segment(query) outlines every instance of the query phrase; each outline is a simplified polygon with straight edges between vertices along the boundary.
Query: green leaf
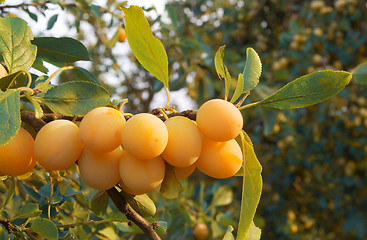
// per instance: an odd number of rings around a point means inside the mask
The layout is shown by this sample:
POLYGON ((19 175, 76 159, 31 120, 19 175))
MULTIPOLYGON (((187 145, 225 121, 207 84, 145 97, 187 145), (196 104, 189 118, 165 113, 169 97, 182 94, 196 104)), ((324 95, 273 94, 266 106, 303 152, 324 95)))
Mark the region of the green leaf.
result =
POLYGON ((343 89, 350 81, 352 77, 352 74, 347 72, 326 70, 327 71, 322 71, 316 72, 306 75, 294 80, 286 85, 269 97, 261 101, 256 105, 280 109, 289 109, 305 107, 321 102, 333 96, 343 89))
POLYGON ((100 84, 93 74, 87 70, 81 67, 76 67, 72 70, 75 70, 75 74, 76 74, 78 80, 83 81, 90 81, 96 83, 97 85, 101 85, 100 84))
POLYGON ((20 113, 20 95, 18 90, 11 89, 5 92, 0 92, 0 120, 1 118, 0 125, 0 146, 8 142, 15 136, 19 129, 21 124, 20 113))
POLYGON ((235 239, 232 233, 234 229, 232 226, 228 226, 225 234, 223 238, 223 240, 235 240, 235 239))
POLYGON ((47 74, 48 70, 43 64, 43 60, 38 56, 37 56, 32 66, 35 69, 43 73, 47 74))
POLYGON ((18 219, 25 219, 34 217, 39 216, 42 212, 43 211, 39 210, 39 205, 36 203, 29 203, 27 204, 22 206, 18 211, 16 215, 13 220, 18 219))
POLYGON ((13 17, 7 17, 5 18, 0 18, 0 52, 2 55, 9 72, 9 74, 24 70, 25 71, 29 70, 36 58, 37 51, 37 47, 31 44, 31 40, 33 39, 33 35, 26 21, 19 18, 13 17))
POLYGON ((111 212, 110 212, 106 214, 105 213, 105 218, 108 219, 109 219, 113 221, 120 222, 127 222, 129 221, 125 215, 119 211, 113 211, 111 212))
POLYGON ((230 204, 233 200, 233 192, 231 188, 227 185, 222 185, 214 194, 213 199, 211 205, 212 207, 223 206, 230 204))
POLYGON ((154 216, 156 212, 156 208, 155 204, 152 200, 147 194, 137 195, 133 196, 129 194, 124 194, 126 200, 136 212, 138 212, 141 216, 146 217, 152 217, 154 216))
POLYGON ((164 179, 161 185, 160 191, 166 199, 173 199, 178 197, 179 195, 183 190, 183 189, 180 183, 177 179, 174 173, 174 167, 167 163, 166 162, 165 175, 164 179))
POLYGON ((28 81, 28 76, 23 72, 18 72, 14 73, 5 77, 1 78, 0 83, 0 89, 3 91, 5 91, 10 88, 16 88, 25 86, 28 81))
POLYGON ((245 174, 243 180, 242 196, 241 205, 240 217, 238 229, 237 240, 245 240, 248 231, 252 222, 259 202, 262 189, 262 179, 261 175, 262 167, 259 162, 254 151, 253 145, 248 135, 243 131, 242 132, 244 136, 242 139, 242 147, 244 159, 243 165, 245 170, 245 174))
POLYGON ((15 189, 16 184, 16 180, 13 178, 8 178, 10 179, 9 182, 10 182, 9 185, 7 193, 6 198, 2 207, 0 210, 0 211, 5 208, 5 207, 11 198, 13 197, 15 189))
POLYGON ((243 91, 244 80, 244 76, 240 73, 238 76, 238 78, 236 88, 232 97, 230 101, 232 103, 233 103, 239 98, 243 91))
POLYGON ((259 79, 261 75, 262 67, 261 61, 260 58, 256 52, 253 48, 247 48, 246 53, 246 62, 245 67, 243 72, 244 80, 243 93, 249 92, 255 88, 259 82, 259 79))
POLYGON ((127 37, 128 42, 132 51, 137 59, 145 69, 151 73, 167 87, 168 87, 169 83, 168 70, 168 60, 166 52, 163 45, 158 38, 154 37, 151 30, 148 22, 144 15, 143 10, 137 6, 133 5, 128 8, 123 8, 125 15, 125 26, 127 37))
POLYGON ((48 30, 52 29, 58 18, 58 14, 56 14, 52 16, 49 20, 47 24, 47 30, 48 30))
POLYGON ((108 91, 103 87, 91 82, 75 81, 71 82, 67 82, 51 88, 46 93, 43 97, 40 97, 40 100, 45 104, 53 111, 64 115, 71 116, 83 116, 91 110, 97 107, 108 105, 110 98, 108 91))
POLYGON ((42 237, 48 240, 57 240, 58 238, 58 230, 54 223, 51 221, 47 219, 43 218, 38 218, 33 221, 32 222, 30 227, 31 231, 32 231, 38 234, 42 237))
POLYGON ((360 84, 367 84, 367 61, 360 64, 355 68, 352 71, 353 77, 356 82, 360 84))
POLYGON ((223 60, 224 54, 225 45, 219 48, 215 55, 214 64, 215 62, 215 68, 219 78, 225 80, 225 99, 227 99, 229 92, 229 91, 231 84, 231 76, 227 68, 224 64, 223 60))
POLYGON ((31 42, 36 45, 37 45, 38 49, 37 58, 43 59, 45 61, 53 64, 58 66, 62 66, 66 64, 66 63, 70 63, 82 60, 86 61, 90 60, 89 56, 88 51, 84 45, 80 42, 74 39, 66 37, 59 38, 51 37, 37 37, 31 42))
POLYGON ((248 240, 260 240, 261 236, 261 229, 257 227, 254 223, 255 222, 252 222, 248 231, 245 239, 248 240))
POLYGON ((108 193, 107 195, 106 191, 97 191, 92 198, 88 205, 89 209, 93 211, 97 216, 103 216, 106 212, 108 206, 109 198, 108 193))

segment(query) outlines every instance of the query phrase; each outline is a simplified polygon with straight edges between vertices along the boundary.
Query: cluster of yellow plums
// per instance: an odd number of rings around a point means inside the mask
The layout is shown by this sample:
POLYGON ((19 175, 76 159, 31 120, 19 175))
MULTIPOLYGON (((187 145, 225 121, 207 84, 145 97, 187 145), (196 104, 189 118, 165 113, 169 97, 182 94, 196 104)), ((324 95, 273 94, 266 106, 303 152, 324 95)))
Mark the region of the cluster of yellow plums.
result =
POLYGON ((142 113, 132 116, 127 122, 121 111, 108 107, 97 107, 86 114, 78 126, 70 120, 57 120, 47 123, 37 134, 34 140, 28 132, 21 128, 13 139, 5 145, 0 146, 0 175, 11 175, 15 176, 24 174, 31 170, 37 163, 47 170, 66 170, 77 161, 80 175, 84 182, 91 187, 100 190, 106 190, 118 184, 127 192, 136 195, 147 193, 159 187, 163 180, 165 175, 166 162, 173 166, 176 178, 180 180, 190 175, 196 167, 205 174, 214 178, 227 178, 233 176, 240 169, 243 159, 241 148, 234 138, 240 134, 243 126, 243 118, 238 108, 228 101, 217 99, 206 101, 197 112, 196 122, 182 116, 174 116, 163 121, 158 117, 149 113, 142 113))

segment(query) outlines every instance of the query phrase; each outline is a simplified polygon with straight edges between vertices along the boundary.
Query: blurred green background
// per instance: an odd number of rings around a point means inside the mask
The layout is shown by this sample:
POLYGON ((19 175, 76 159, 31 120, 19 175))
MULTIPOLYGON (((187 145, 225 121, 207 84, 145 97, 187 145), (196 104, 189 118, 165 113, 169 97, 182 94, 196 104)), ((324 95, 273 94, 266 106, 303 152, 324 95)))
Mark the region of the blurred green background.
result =
MULTIPOLYGON (((237 76, 244 68, 247 47, 253 47, 258 53, 263 64, 263 70, 259 85, 245 102, 258 101, 268 96, 292 80, 313 71, 328 69, 351 71, 367 59, 367 5, 365 0, 315 0, 311 1, 261 0, 234 1, 230 0, 190 0, 176 1, 168 0, 163 14, 157 13, 154 7, 144 7, 155 35, 161 39, 169 57, 170 79, 170 89, 174 91, 182 89, 198 106, 210 98, 224 98, 224 83, 217 77, 213 61, 215 53, 220 46, 226 45, 224 61, 233 76, 237 76)), ((262 228, 262 239, 321 239, 361 240, 367 238, 367 102, 366 79, 353 78, 350 84, 336 96, 325 102, 311 107, 288 111, 252 108, 243 112, 245 120, 244 128, 253 141, 258 158, 263 167, 264 188, 255 220, 256 225, 262 228)), ((87 67, 117 97, 130 99, 124 111, 136 113, 151 110, 151 102, 162 87, 161 83, 143 69, 129 51, 127 43, 116 43, 116 28, 123 25, 123 13, 117 8, 127 2, 105 1, 106 5, 98 5, 92 1, 80 0, 73 2, 52 0, 47 3, 27 1, 19 7, 1 9, 1 15, 6 16, 10 12, 15 13, 28 20, 32 25, 36 25, 41 13, 57 10, 67 14, 68 20, 65 24, 87 47, 93 60, 87 67)), ((198 222, 204 222, 208 225, 212 239, 220 239, 229 223, 235 227, 238 219, 240 201, 241 179, 237 177, 226 180, 214 180, 196 172, 187 180, 183 181, 184 192, 180 198, 175 200, 163 199, 158 192, 151 195, 157 204, 157 219, 168 222, 167 239, 192 239, 192 228, 198 222)), ((48 35, 58 21, 58 12, 44 16, 48 22, 45 31, 39 30, 39 35, 48 35)), ((67 72, 60 75, 60 81, 67 81, 77 76, 67 72)), ((186 99, 174 98, 173 102, 178 104, 186 99)))

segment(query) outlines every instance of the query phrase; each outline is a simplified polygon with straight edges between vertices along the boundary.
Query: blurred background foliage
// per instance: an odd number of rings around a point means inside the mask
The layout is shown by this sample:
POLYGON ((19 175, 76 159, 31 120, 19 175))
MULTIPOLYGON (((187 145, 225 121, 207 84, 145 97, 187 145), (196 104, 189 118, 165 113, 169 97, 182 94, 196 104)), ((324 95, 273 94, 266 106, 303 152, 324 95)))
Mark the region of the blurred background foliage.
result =
MULTIPOLYGON (((146 8, 154 34, 160 38, 166 49, 169 59, 171 91, 187 88, 188 95, 199 105, 210 98, 220 98, 224 96, 224 84, 216 75, 214 65, 214 54, 220 46, 226 45, 224 61, 234 77, 243 70, 247 47, 253 47, 259 54, 263 64, 263 70, 259 85, 245 102, 261 100, 295 78, 317 70, 329 69, 350 71, 367 58, 367 8, 365 0, 314 0, 310 1, 262 0, 185 0, 179 1, 167 0, 164 15, 157 14, 155 8, 146 8)), ((263 166, 264 188, 255 220, 256 224, 263 229, 262 239, 349 239, 366 239, 367 211, 367 105, 366 86, 352 79, 351 83, 335 97, 315 106, 284 112, 269 109, 251 108, 244 112, 245 123, 244 128, 252 138, 258 158, 263 166)), ((76 33, 74 37, 82 41, 89 50, 92 61, 87 67, 111 92, 120 97, 129 99, 125 111, 134 113, 149 111, 151 102, 155 94, 161 90, 161 84, 143 69, 129 51, 119 51, 125 43, 117 43, 117 28, 123 25, 123 13, 117 8, 128 3, 108 0, 105 5, 97 5, 91 0, 63 1, 29 1, 12 8, 0 8, 2 17, 16 12, 34 25, 42 14, 48 19, 47 29, 52 29, 57 19, 58 14, 50 16, 47 12, 53 9, 62 10, 67 16, 67 28, 76 33), (107 78, 118 79, 113 84, 107 78)), ((196 173, 187 180, 183 181, 184 192, 180 198, 175 200, 163 199, 159 193, 151 195, 157 204, 157 218, 168 222, 167 239, 192 239, 192 228, 198 222, 205 222, 210 230, 211 238, 215 239, 223 235, 228 224, 235 226, 238 218, 241 180, 237 178, 217 181, 196 173)), ((78 77, 69 71, 60 75, 60 81, 78 77)), ((40 30, 39 36, 49 34, 40 30)))

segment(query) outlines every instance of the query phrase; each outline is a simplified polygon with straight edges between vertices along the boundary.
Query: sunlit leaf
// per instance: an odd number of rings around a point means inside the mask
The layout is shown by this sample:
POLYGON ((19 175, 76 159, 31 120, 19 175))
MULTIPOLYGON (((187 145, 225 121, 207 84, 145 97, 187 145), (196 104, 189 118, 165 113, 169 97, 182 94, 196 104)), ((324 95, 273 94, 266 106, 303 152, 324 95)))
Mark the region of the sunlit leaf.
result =
POLYGON ((260 240, 261 236, 261 229, 257 227, 254 223, 255 222, 252 222, 248 231, 245 239, 248 240, 260 240))
POLYGON ((132 51, 137 59, 144 68, 151 73, 158 79, 167 87, 169 83, 168 72, 168 60, 166 52, 163 45, 158 38, 153 35, 148 22, 144 15, 143 10, 137 6, 133 5, 128 8, 123 8, 125 15, 125 26, 127 37, 128 42, 132 51))
POLYGON ((25 71, 29 70, 36 58, 37 51, 37 47, 30 42, 34 38, 30 28, 25 20, 15 17, 7 17, 5 18, 0 18, 0 52, 2 56, 10 74, 20 71, 25 71))
POLYGON ((141 216, 146 217, 152 217, 154 216, 156 212, 156 208, 155 204, 151 198, 146 194, 132 196, 128 194, 124 194, 126 200, 131 206, 134 210, 138 212, 141 216))
POLYGON ((233 199, 233 192, 231 188, 227 185, 222 185, 214 194, 213 199, 211 205, 214 207, 220 206, 224 206, 229 204, 232 203, 233 199))
POLYGON ((244 80, 244 84, 242 92, 244 93, 248 92, 252 90, 256 87, 259 82, 259 79, 261 75, 262 67, 261 61, 260 58, 256 52, 253 48, 247 48, 246 53, 246 62, 245 67, 243 72, 244 80))
POLYGON ((237 240, 245 240, 248 231, 252 222, 259 202, 262 189, 262 179, 261 175, 262 167, 259 162, 256 156, 251 140, 247 134, 242 130, 243 137, 242 142, 244 161, 243 165, 245 170, 245 174, 243 180, 242 196, 241 205, 240 217, 238 229, 237 240))
POLYGON ((232 226, 228 226, 227 229, 227 230, 223 238, 223 240, 235 240, 235 239, 232 233, 234 229, 232 226))
POLYGON ((352 74, 347 72, 326 70, 312 73, 301 77, 289 83, 269 97, 259 102, 258 105, 280 109, 288 109, 306 107, 323 101, 333 96, 343 89, 350 81, 352 77, 352 74))
POLYGON ((219 78, 222 79, 224 79, 225 83, 225 99, 227 99, 229 92, 231 84, 231 76, 228 70, 223 61, 225 45, 219 48, 215 55, 214 64, 215 62, 215 68, 219 78))
POLYGON ((166 163, 165 174, 165 176, 163 182, 162 182, 160 190, 164 197, 171 199, 177 198, 179 195, 183 190, 183 189, 180 183, 177 179, 174 173, 174 167, 166 163))
POLYGON ((241 95, 243 91, 244 80, 244 76, 240 73, 238 76, 238 78, 236 88, 230 101, 232 103, 234 103, 241 95))

